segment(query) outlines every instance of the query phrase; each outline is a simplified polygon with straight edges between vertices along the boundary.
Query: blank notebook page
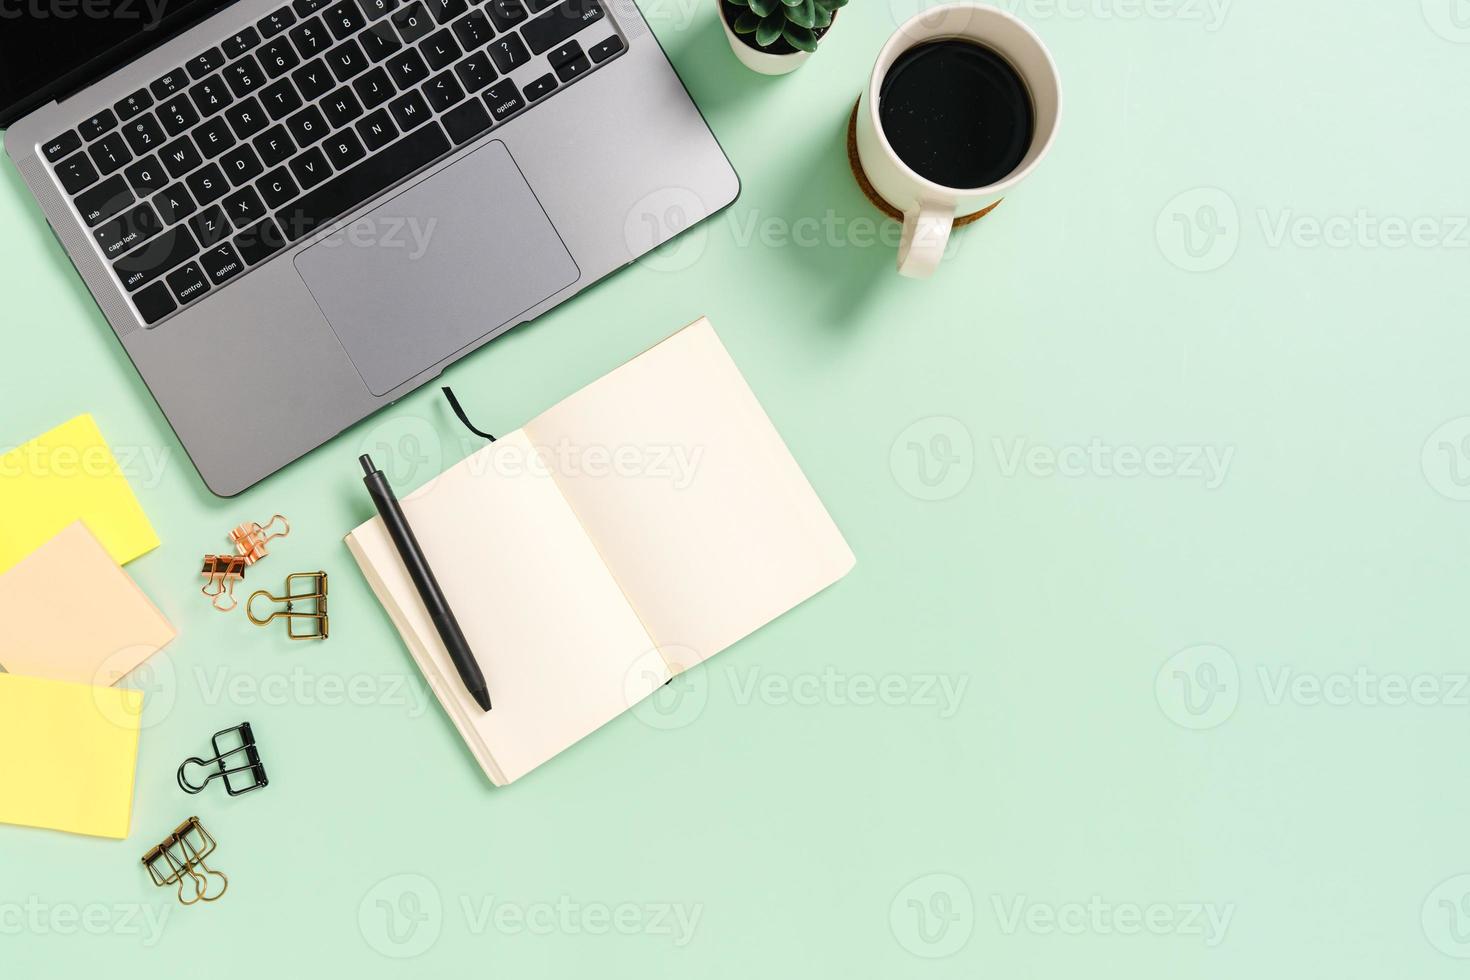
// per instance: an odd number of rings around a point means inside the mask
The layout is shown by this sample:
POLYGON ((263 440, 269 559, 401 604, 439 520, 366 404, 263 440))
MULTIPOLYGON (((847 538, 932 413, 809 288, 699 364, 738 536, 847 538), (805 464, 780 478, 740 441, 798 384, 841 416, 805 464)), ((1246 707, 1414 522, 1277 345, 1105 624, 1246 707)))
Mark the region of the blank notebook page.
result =
POLYGON ((533 442, 589 465, 556 468, 557 483, 639 616, 668 659, 682 669, 712 656, 841 578, 856 559, 708 321, 703 318, 542 414, 525 427, 533 442), (589 463, 622 453, 621 476, 589 463))
POLYGON ((474 454, 402 501, 403 509, 485 675, 494 710, 483 712, 467 692, 379 518, 354 530, 348 541, 380 580, 373 584, 401 631, 414 639, 428 678, 484 768, 489 755, 504 782, 514 780, 627 709, 666 681, 652 642, 552 480, 531 458, 536 452, 519 431, 474 454))

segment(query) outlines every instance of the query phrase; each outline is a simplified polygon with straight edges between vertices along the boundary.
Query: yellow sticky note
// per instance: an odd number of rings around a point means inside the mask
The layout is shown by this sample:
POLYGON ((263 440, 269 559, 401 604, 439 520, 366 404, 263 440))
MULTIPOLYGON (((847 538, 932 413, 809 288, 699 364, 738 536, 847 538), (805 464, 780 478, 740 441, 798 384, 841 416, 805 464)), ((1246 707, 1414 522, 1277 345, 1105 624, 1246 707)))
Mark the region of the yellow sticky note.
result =
POLYGON ((121 839, 128 836, 143 693, 135 690, 72 683, 0 673, 0 822, 121 839))
POLYGON ((90 414, 79 416, 0 457, 0 572, 5 571, 74 521, 82 520, 120 565, 157 547, 159 540, 90 414))

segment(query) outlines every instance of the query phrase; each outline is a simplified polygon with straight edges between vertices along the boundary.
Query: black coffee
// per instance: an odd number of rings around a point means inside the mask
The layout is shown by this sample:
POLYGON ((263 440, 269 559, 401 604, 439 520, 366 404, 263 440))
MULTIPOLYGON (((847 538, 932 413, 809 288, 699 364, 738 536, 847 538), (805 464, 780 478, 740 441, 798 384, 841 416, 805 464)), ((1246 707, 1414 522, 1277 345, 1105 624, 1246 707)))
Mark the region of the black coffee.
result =
POLYGON ((1024 159, 1034 134, 1035 114, 1029 91, 1020 75, 1002 55, 980 44, 956 39, 925 43, 902 54, 887 72, 880 89, 879 116, 884 134, 901 160, 922 177, 945 186, 966 189, 994 184, 1012 173, 1024 159))

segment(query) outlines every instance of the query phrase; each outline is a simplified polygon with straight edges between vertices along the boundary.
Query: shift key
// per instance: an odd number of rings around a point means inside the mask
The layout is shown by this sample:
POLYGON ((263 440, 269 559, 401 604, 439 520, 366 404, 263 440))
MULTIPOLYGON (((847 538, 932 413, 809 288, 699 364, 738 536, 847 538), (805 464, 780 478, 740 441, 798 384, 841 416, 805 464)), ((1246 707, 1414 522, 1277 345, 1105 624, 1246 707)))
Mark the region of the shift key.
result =
POLYGON ((187 226, 181 225, 171 229, 114 263, 114 269, 127 290, 135 291, 198 253, 197 245, 187 226))
POLYGON ((566 0, 521 27, 522 34, 534 53, 541 54, 567 40, 587 26, 604 18, 604 12, 597 0, 566 0))

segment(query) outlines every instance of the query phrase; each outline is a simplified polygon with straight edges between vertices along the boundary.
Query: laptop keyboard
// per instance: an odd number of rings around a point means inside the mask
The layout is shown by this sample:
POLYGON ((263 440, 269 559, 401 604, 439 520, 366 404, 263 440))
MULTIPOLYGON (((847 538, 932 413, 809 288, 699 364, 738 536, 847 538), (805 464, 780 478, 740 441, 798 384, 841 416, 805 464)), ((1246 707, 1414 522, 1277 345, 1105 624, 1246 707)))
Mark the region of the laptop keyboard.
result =
POLYGON ((529 107, 620 53, 625 46, 598 0, 295 0, 42 146, 44 154, 146 324, 155 324, 529 107))

